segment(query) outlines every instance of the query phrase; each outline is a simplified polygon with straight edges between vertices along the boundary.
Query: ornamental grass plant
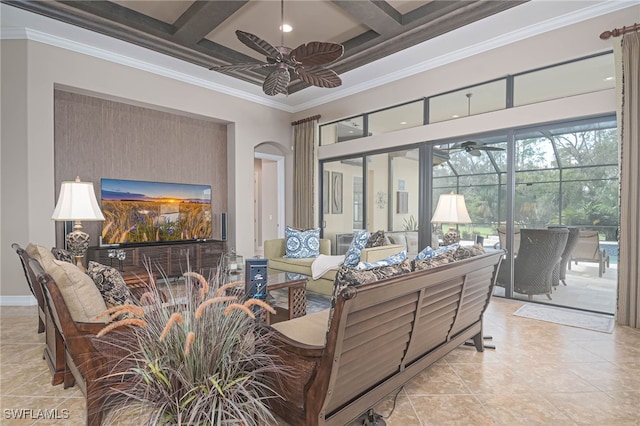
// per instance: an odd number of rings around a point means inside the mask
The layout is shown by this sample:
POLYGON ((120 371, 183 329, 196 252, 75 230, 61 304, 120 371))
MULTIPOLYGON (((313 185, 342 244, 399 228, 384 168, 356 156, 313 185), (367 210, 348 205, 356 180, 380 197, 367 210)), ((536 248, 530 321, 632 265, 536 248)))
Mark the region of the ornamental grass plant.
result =
POLYGON ((163 302, 159 290, 153 285, 145 296, 148 304, 144 306, 144 313, 131 318, 132 310, 127 310, 129 317, 104 328, 98 338, 102 347, 110 347, 109 374, 104 377, 108 395, 110 417, 116 424, 122 419, 140 415, 138 423, 182 425, 262 425, 274 424, 275 420, 267 405, 268 399, 280 397, 273 391, 272 379, 286 373, 271 349, 268 327, 254 317, 254 311, 261 309, 273 309, 260 300, 250 299, 245 302, 235 297, 226 296, 227 289, 244 283, 221 285, 220 273, 209 282, 199 274, 189 272, 184 274, 186 294, 178 298, 167 285, 168 302, 163 302), (117 323, 130 327, 124 331, 117 323))

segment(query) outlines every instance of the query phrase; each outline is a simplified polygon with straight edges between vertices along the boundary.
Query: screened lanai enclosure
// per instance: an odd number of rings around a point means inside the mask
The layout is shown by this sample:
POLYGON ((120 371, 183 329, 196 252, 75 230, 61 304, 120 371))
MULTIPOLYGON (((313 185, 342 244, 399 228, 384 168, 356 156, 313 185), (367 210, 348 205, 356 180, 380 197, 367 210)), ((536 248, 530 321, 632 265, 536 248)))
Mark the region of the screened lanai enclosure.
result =
POLYGON ((615 115, 505 131, 501 133, 443 141, 426 141, 422 144, 386 152, 378 152, 352 158, 334 159, 322 163, 322 235, 333 240, 333 253, 345 253, 355 229, 381 230, 402 235, 410 246, 413 238, 418 249, 442 243, 442 235, 451 226, 456 227, 461 235, 461 244, 472 244, 479 237, 486 250, 502 248, 508 252, 504 262, 515 269, 507 282, 495 288, 495 295, 612 314, 615 310, 617 283, 617 236, 619 215, 618 156, 618 136, 615 115), (516 262, 519 248, 526 249, 527 242, 520 243, 532 233, 523 230, 550 229, 556 227, 570 228, 571 243, 565 247, 561 272, 556 272, 552 293, 529 296, 518 292, 517 278, 523 262, 516 262), (463 195, 471 222, 462 224, 432 223, 431 219, 440 195, 452 192, 463 195))

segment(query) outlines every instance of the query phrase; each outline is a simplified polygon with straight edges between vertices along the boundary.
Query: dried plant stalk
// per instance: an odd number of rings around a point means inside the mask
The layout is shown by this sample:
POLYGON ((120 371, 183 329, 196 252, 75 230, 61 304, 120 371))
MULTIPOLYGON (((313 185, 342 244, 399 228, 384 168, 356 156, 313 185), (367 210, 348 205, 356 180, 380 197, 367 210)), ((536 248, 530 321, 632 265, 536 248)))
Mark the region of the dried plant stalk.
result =
POLYGON ((229 314, 232 310, 237 309, 244 311, 247 315, 253 319, 255 319, 255 315, 254 314, 247 306, 241 304, 235 303, 231 303, 233 304, 228 305, 224 312, 224 315, 229 315, 229 314))
POLYGON ((147 322, 141 319, 135 318, 127 319, 122 320, 112 323, 100 330, 100 332, 95 336, 101 337, 113 330, 120 327, 125 326, 132 326, 145 327, 147 326, 147 322))
POLYGON ((169 332, 174 323, 181 324, 182 324, 183 320, 183 318, 181 314, 177 312, 176 312, 171 315, 164 328, 159 338, 159 341, 163 341, 169 332))
POLYGON ((219 303, 233 301, 233 302, 237 301, 237 297, 233 296, 228 296, 226 297, 219 297, 211 298, 201 303, 198 307, 195 314, 196 318, 201 318, 204 312, 205 308, 216 303, 219 303))

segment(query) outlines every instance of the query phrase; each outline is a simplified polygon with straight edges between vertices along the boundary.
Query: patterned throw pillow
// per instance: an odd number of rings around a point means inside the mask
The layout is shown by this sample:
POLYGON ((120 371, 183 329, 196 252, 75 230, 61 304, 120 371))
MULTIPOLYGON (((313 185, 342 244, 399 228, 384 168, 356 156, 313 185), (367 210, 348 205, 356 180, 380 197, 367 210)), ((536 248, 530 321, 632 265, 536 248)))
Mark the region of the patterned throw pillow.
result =
POLYGON ((370 234, 367 230, 361 230, 354 232, 354 236, 350 246, 345 255, 344 265, 354 267, 359 263, 361 251, 365 248, 367 241, 369 240, 370 234))
MULTIPOLYGON (((481 245, 477 244, 471 247, 466 247, 458 246, 458 243, 447 247, 455 247, 454 249, 450 249, 427 258, 421 260, 416 258, 414 261, 414 271, 434 268, 446 264, 465 259, 486 253, 481 245)), ((438 250, 443 250, 443 248, 438 250)))
POLYGON ((287 226, 285 232, 286 253, 285 258, 308 258, 317 257, 319 254, 320 240, 319 235, 320 229, 318 228, 301 231, 287 226))
POLYGON ((386 258, 375 262, 360 262, 357 264, 356 269, 361 270, 365 270, 379 267, 395 265, 400 263, 407 259, 406 251, 402 251, 399 253, 397 253, 386 258))
POLYGON ((424 249, 416 256, 415 260, 422 260, 435 257, 435 256, 457 250, 459 246, 457 243, 451 245, 439 248, 435 250, 429 246, 424 249))
POLYGON ((76 264, 75 263, 73 255, 67 250, 54 247, 51 250, 51 251, 53 255, 57 260, 76 264))
POLYGON ((342 265, 337 274, 334 285, 340 289, 346 286, 351 286, 365 284, 404 274, 411 272, 411 263, 408 259, 403 262, 393 265, 369 269, 367 270, 360 270, 342 265))
POLYGON ((128 304, 139 305, 139 304, 132 295, 129 289, 121 275, 117 269, 93 261, 89 261, 87 271, 87 275, 89 275, 102 295, 106 304, 107 308, 128 304))
POLYGON ((387 241, 387 239, 383 230, 379 230, 373 233, 372 233, 367 242, 365 246, 365 248, 369 248, 382 246, 386 245, 387 241))
POLYGON ((452 251, 450 251, 433 257, 420 260, 414 260, 414 270, 416 271, 434 268, 440 266, 455 262, 452 251))

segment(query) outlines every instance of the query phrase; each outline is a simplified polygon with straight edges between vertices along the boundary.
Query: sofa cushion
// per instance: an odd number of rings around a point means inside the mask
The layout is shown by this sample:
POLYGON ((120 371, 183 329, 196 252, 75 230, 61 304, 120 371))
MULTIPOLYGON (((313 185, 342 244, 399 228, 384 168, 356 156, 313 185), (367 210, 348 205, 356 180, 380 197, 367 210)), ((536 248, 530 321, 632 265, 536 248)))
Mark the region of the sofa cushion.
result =
POLYGON ((320 240, 319 236, 320 230, 319 228, 305 230, 299 230, 287 226, 285 231, 286 247, 286 254, 284 257, 297 259, 302 258, 309 258, 319 256, 320 240))
POLYGON ((361 230, 354 232, 354 236, 351 242, 351 244, 345 255, 344 265, 349 266, 356 266, 360 259, 360 254, 363 248, 364 249, 367 242, 370 236, 369 232, 365 230, 361 230))
POLYGON ((398 264, 365 270, 361 270, 343 265, 339 270, 336 276, 335 285, 336 288, 341 288, 347 286, 366 284, 387 278, 411 272, 411 263, 409 260, 405 260, 398 264))
POLYGON ((25 250, 30 256, 38 261, 44 270, 48 272, 48 269, 55 259, 54 255, 46 248, 42 246, 30 243, 29 243, 25 250))
POLYGON ((286 321, 278 322, 270 326, 288 337, 298 342, 309 345, 321 347, 325 345, 330 311, 329 308, 321 311, 286 321))
POLYGON ((375 262, 359 262, 355 269, 361 270, 365 270, 378 267, 389 266, 397 264, 402 262, 407 259, 406 252, 404 251, 399 252, 388 257, 375 262))
POLYGON ((384 230, 379 230, 371 234, 365 246, 365 248, 370 248, 375 247, 382 246, 386 245, 387 241, 388 241, 385 235, 384 230))
POLYGON ((293 272, 302 274, 310 276, 312 275, 311 266, 315 258, 308 258, 294 259, 283 257, 278 257, 274 258, 270 258, 268 261, 268 267, 282 271, 293 272))
POLYGON ((51 276, 58 286, 68 308, 73 320, 79 322, 97 322, 94 318, 99 314, 105 311, 107 307, 100 292, 90 277, 83 271, 75 265, 71 263, 63 261, 53 260, 49 266, 45 270, 51 276))
POLYGON ((108 308, 128 304, 138 305, 139 304, 132 295, 129 289, 119 271, 115 268, 98 263, 91 260, 88 264, 87 273, 101 293, 106 305, 108 308))

